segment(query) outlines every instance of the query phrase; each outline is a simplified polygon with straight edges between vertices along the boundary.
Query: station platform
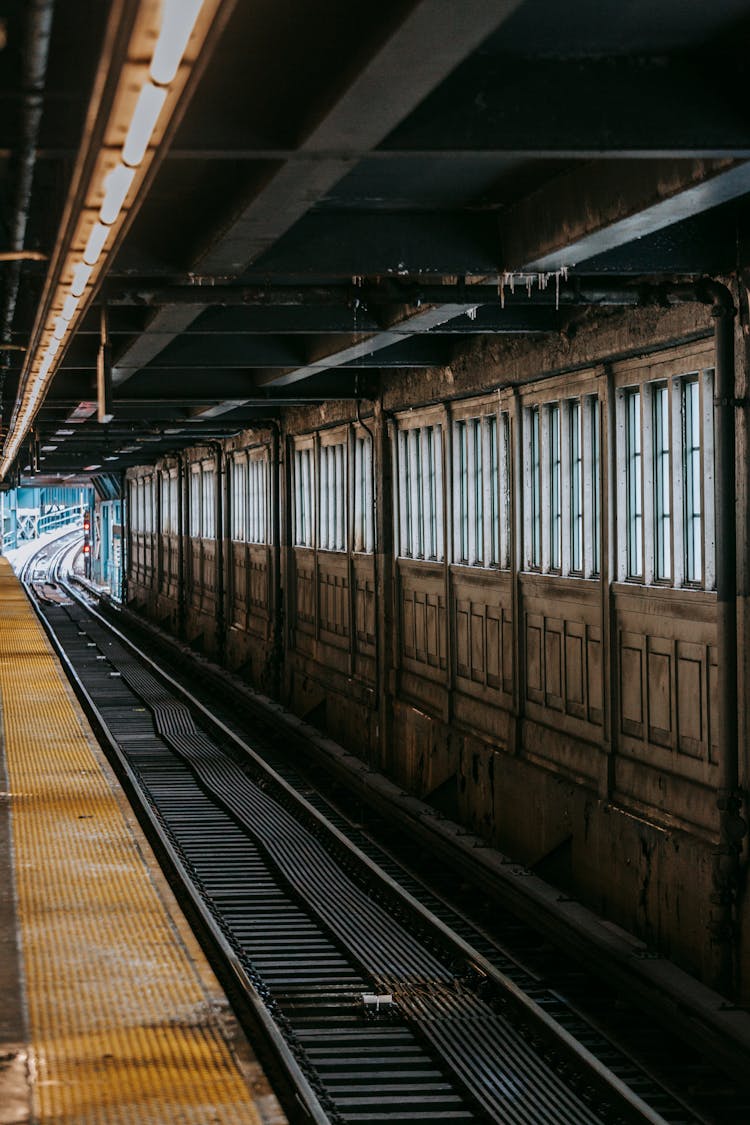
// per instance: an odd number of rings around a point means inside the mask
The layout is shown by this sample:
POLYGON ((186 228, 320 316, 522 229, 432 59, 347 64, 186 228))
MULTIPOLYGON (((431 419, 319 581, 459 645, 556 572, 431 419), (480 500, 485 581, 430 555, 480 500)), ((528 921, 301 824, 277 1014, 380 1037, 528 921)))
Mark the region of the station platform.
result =
POLYGON ((173 896, 121 790, 92 733, 22 587, 6 559, 0 557, 0 1125, 95 1125, 281 1125, 285 1118, 248 1043, 236 1023, 224 995, 173 896))

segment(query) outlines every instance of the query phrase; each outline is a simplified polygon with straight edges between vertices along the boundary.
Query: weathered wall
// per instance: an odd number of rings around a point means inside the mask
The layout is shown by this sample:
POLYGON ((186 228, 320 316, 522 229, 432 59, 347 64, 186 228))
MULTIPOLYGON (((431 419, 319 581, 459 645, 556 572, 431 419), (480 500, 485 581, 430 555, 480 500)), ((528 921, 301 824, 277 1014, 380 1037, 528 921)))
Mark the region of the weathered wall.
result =
MULTIPOLYGON (((718 821, 715 798, 717 772, 715 595, 711 591, 622 581, 615 538, 619 476, 612 425, 622 388, 707 370, 714 362, 710 310, 691 305, 630 311, 598 309, 572 315, 567 332, 551 339, 484 337, 458 349, 449 368, 384 374, 382 399, 359 420, 351 402, 287 410, 275 454, 269 451, 278 483, 272 496, 281 516, 277 548, 224 542, 224 617, 218 611, 215 543, 184 542, 185 604, 179 605, 175 543, 148 545, 146 535, 131 536, 130 593, 140 608, 220 657, 266 691, 276 689, 293 709, 482 836, 711 982, 721 958, 708 928, 718 821), (392 477, 391 449, 401 429, 438 422, 445 436, 473 402, 507 420, 514 485, 509 565, 496 570, 394 557, 392 546, 398 495, 392 477), (528 572, 522 553, 523 410, 576 396, 594 402, 602 420, 602 561, 596 578, 528 572), (338 553, 294 546, 290 528, 293 451, 307 444, 314 454, 330 432, 352 442, 363 422, 374 443, 377 554, 338 553)), ((747 408, 738 411, 740 691, 742 784, 747 780, 747 663, 748 561, 747 408)), ((229 442, 226 455, 255 442, 271 447, 272 434, 258 432, 229 442)), ((745 395, 745 326, 738 330, 738 395, 745 395)), ((449 454, 446 449, 446 540, 452 535, 449 454)))

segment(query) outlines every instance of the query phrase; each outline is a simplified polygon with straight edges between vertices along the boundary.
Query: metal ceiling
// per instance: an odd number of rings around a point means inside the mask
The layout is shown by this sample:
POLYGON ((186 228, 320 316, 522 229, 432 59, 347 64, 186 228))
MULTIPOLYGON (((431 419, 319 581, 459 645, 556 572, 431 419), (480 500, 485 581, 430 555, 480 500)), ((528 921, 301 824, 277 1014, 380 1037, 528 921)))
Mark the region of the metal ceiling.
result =
MULTIPOLYGON (((256 419, 277 416, 289 403, 374 396, 381 371, 448 364, 473 334, 558 332, 568 322, 572 301, 596 296, 597 281, 623 285, 733 270, 750 197, 750 134, 742 82, 750 5, 739 0, 584 0, 571 6, 552 0, 389 0, 365 7, 340 0, 223 0, 222 27, 208 42, 179 125, 158 153, 97 294, 66 351, 16 467, 50 476, 119 470, 188 444, 236 431, 256 419), (112 361, 112 421, 70 420, 81 403, 94 403, 102 308, 106 309, 112 361), (497 282, 507 273, 536 275, 565 268, 569 277, 517 289, 501 307, 497 282)), ((113 21, 133 20, 136 0, 0 0, 0 92, 5 110, 0 119, 0 251, 33 251, 47 260, 0 263, 2 437, 11 423, 25 355, 62 229, 72 175, 93 135, 89 108, 98 74, 123 64, 112 36, 113 21)))

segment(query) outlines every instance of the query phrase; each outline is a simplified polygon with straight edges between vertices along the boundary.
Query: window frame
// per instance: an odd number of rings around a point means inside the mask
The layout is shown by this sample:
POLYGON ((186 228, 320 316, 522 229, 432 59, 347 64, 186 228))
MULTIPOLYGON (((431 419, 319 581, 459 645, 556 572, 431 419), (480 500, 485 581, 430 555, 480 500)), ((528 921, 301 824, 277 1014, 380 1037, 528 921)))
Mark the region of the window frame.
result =
POLYGON ((715 540, 713 394, 714 371, 707 352, 685 350, 662 357, 653 357, 647 362, 625 361, 614 369, 616 404, 616 455, 615 466, 617 497, 615 516, 627 510, 629 500, 626 461, 628 395, 634 392, 641 395, 641 425, 643 529, 643 573, 633 575, 628 554, 627 521, 621 518, 616 524, 616 578, 623 582, 655 587, 712 591, 715 587, 715 540), (699 446, 691 450, 686 429, 685 394, 688 387, 698 388, 691 392, 696 410, 694 435, 699 437, 699 446), (702 509, 694 512, 699 524, 691 544, 687 539, 691 514, 688 505, 691 486, 702 509))
POLYGON ((391 428, 391 452, 393 468, 394 550, 397 558, 443 564, 446 560, 445 527, 445 494, 446 422, 444 413, 430 410, 396 418, 391 428))

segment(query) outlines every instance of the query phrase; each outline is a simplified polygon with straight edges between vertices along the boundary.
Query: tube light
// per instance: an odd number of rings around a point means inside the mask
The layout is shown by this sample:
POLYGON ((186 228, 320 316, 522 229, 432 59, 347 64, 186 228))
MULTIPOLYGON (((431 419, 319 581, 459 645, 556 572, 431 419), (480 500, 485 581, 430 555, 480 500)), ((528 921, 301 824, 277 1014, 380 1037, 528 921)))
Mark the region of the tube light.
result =
POLYGON ((105 194, 100 211, 100 221, 105 224, 111 224, 115 222, 123 206, 126 197, 135 176, 135 169, 120 163, 106 176, 104 183, 105 194))
POLYGON ((64 302, 62 312, 62 318, 68 321, 72 319, 77 309, 79 302, 79 298, 69 295, 64 302))
POLYGON ((101 223, 96 221, 92 229, 85 249, 83 255, 83 259, 86 264, 91 266, 95 265, 100 256, 109 233, 109 228, 101 223))
POLYGON ((153 54, 150 71, 153 81, 162 85, 168 85, 175 76, 204 0, 164 0, 161 31, 153 54))
POLYGON ((56 339, 61 340, 68 328, 69 322, 60 316, 55 319, 55 326, 53 334, 56 339))
POLYGON ((146 82, 139 96, 122 151, 122 158, 125 164, 135 167, 139 165, 143 158, 167 96, 167 90, 156 86, 150 82, 146 82))
POLYGON ((93 271, 93 267, 83 262, 74 267, 73 276, 70 292, 73 297, 80 297, 83 293, 93 271))
POLYGON ((47 350, 45 354, 45 359, 49 356, 53 359, 59 349, 62 340, 53 337, 50 341, 47 350))

